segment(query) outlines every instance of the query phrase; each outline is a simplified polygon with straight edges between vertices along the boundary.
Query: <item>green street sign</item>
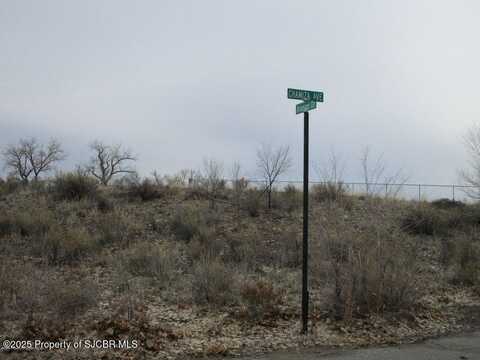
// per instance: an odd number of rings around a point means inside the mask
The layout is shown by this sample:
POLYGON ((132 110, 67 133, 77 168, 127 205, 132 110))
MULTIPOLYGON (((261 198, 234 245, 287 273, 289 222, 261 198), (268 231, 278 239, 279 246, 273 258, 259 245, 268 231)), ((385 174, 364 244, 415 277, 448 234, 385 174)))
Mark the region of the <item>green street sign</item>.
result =
POLYGON ((323 92, 311 91, 307 90, 295 89, 288 88, 287 91, 287 97, 290 99, 294 99, 308 101, 323 102, 323 98, 324 96, 323 92))
POLYGON ((316 108, 316 102, 314 101, 307 101, 296 105, 296 114, 307 112, 311 110, 316 108))

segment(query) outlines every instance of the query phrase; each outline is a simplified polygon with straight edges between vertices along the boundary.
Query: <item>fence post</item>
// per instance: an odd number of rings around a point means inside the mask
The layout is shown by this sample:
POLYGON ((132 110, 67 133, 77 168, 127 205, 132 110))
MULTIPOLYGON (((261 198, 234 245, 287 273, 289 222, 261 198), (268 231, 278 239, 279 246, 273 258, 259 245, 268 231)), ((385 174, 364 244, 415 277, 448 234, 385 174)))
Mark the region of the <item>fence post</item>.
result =
POLYGON ((385 197, 389 196, 388 195, 388 185, 389 184, 385 183, 385 197))
POLYGON ((455 200, 455 185, 452 185, 452 198, 454 202, 455 200))
POLYGON ((418 200, 420 203, 421 199, 421 184, 418 184, 418 200))

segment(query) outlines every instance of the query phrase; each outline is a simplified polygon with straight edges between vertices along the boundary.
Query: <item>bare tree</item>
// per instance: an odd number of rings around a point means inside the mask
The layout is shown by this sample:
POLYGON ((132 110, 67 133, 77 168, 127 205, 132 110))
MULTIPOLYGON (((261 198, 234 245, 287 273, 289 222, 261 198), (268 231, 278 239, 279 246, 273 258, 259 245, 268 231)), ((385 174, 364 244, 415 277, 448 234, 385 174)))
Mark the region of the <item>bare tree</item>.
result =
POLYGON ((89 146, 94 153, 88 166, 88 171, 104 185, 108 185, 111 179, 118 174, 125 173, 129 174, 134 173, 136 171, 127 165, 128 162, 136 161, 136 157, 128 150, 123 149, 120 144, 112 145, 107 145, 99 141, 95 141, 89 146))
POLYGON ((291 166, 292 162, 289 153, 289 146, 281 146, 277 149, 273 149, 267 145, 263 144, 257 151, 257 166, 259 171, 265 182, 265 192, 267 195, 267 205, 270 210, 271 206, 271 197, 273 186, 278 179, 278 176, 285 173, 291 166))
POLYGON ((34 137, 29 139, 21 139, 17 145, 10 145, 5 148, 3 152, 3 156, 5 160, 5 165, 10 171, 10 175, 17 176, 24 182, 28 182, 31 176, 37 181, 41 174, 51 171, 54 167, 55 163, 64 159, 65 155, 60 143, 52 138, 47 145, 40 144, 34 137))
POLYGON ((225 186, 225 182, 223 178, 223 164, 213 159, 205 159, 204 164, 203 183, 207 192, 210 202, 210 208, 215 208, 215 201, 218 196, 220 192, 225 186))
POLYGON ((240 202, 243 194, 248 186, 248 182, 241 174, 241 164, 236 161, 232 166, 231 172, 232 180, 233 197, 234 203, 238 209, 240 206, 240 202))
POLYGON ((345 163, 339 155, 332 150, 326 163, 319 165, 316 170, 322 183, 315 188, 322 191, 322 193, 326 195, 329 200, 339 200, 346 191, 343 179, 345 168, 345 163))
POLYGON ((362 151, 361 163, 363 176, 366 189, 366 194, 371 196, 371 190, 370 185, 379 182, 381 178, 385 171, 385 164, 383 160, 383 154, 379 156, 373 164, 371 163, 370 148, 369 146, 365 146, 362 151))
POLYGON ((343 160, 336 152, 332 150, 326 163, 324 164, 320 164, 317 168, 317 172, 321 180, 326 183, 334 183, 334 184, 343 182, 343 177, 345 169, 345 164, 343 160))
POLYGON ((385 191, 385 196, 390 196, 395 197, 409 178, 404 175, 402 169, 400 169, 395 173, 387 175, 387 167, 382 155, 378 156, 375 161, 371 162, 370 147, 366 146, 362 152, 361 163, 366 192, 367 196, 379 194, 377 192, 382 191, 384 186, 385 191), (377 188, 372 189, 370 185, 377 185, 377 188), (382 186, 379 189, 378 185, 382 186))
POLYGON ((158 170, 154 170, 152 173, 153 180, 157 186, 163 186, 164 184, 164 177, 161 176, 157 171, 158 170))
POLYGON ((470 197, 474 199, 480 199, 480 124, 475 124, 468 130, 463 139, 463 141, 469 156, 469 162, 468 160, 469 169, 461 170, 460 173, 461 180, 468 186, 473 187, 464 189, 465 193, 470 197))

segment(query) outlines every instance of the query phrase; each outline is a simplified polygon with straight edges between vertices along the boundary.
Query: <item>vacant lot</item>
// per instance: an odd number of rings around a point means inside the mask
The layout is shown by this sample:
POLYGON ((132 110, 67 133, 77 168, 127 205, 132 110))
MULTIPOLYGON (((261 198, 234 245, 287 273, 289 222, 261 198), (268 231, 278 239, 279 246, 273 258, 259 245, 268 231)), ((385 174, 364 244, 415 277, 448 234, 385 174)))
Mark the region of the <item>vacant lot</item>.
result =
MULTIPOLYGON (((264 193, 249 186, 216 188, 215 199, 203 186, 167 185, 148 180, 102 187, 82 174, 60 175, 47 183, 38 182, 27 186, 2 183, 1 188, 0 215, 0 338, 25 340, 126 339, 139 341, 140 347, 128 350, 95 350, 96 356, 107 358, 184 358, 188 356, 229 355, 317 345, 350 346, 407 342, 422 338, 465 329, 478 318, 480 286, 480 240, 477 228, 480 223, 480 207, 445 200, 432 203, 420 203, 381 198, 348 196, 337 186, 318 186, 312 189, 311 210, 311 334, 300 336, 301 238, 301 193, 290 187, 272 194, 271 209, 266 209, 264 193)), ((92 358, 92 350, 83 349, 78 351, 9 352, 7 357, 58 358, 92 358)))

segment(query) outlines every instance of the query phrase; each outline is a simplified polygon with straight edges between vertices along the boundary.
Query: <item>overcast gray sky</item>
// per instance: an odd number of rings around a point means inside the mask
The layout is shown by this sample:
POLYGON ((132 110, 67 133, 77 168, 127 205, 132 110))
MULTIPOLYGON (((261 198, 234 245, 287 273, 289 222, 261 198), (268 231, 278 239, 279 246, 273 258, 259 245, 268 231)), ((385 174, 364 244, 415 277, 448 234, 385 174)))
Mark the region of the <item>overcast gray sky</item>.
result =
POLYGON ((0 0, 0 147, 23 137, 34 136, 45 142, 50 136, 61 140, 70 157, 64 169, 88 159, 88 143, 95 139, 125 144, 140 156, 137 167, 144 175, 155 169, 162 173, 172 173, 182 168, 200 168, 204 156, 223 160, 227 169, 235 159, 242 163, 247 175, 254 175, 256 148, 263 142, 291 147, 295 166, 287 177, 300 179, 302 159, 302 115, 295 115, 295 101, 286 98, 286 88, 291 87, 325 91, 325 102, 311 113, 311 165, 325 161, 332 149, 344 157, 347 167, 345 178, 351 181, 360 180, 360 149, 369 144, 375 154, 383 153, 392 171, 402 167, 412 182, 457 183, 457 170, 465 164, 466 157, 461 138, 469 126, 480 119, 478 100, 480 52, 478 38, 480 34, 480 3, 476 1, 365 0, 307 1, 256 0, 228 1, 118 1, 47 1, 0 0))

